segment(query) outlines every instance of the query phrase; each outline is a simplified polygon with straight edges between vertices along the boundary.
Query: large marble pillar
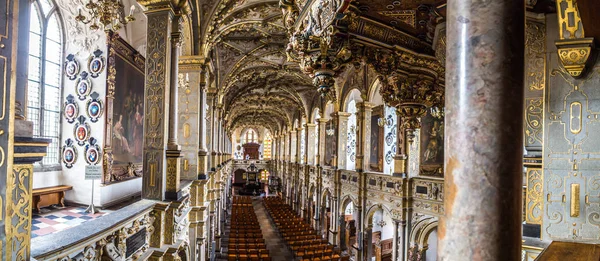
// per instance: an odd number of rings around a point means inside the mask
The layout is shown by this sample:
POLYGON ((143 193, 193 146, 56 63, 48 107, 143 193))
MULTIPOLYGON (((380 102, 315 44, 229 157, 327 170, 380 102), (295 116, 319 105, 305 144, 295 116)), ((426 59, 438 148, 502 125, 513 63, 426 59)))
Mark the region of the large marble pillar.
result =
POLYGON ((296 138, 295 161, 297 164, 301 164, 302 160, 304 157, 304 155, 302 155, 302 151, 301 147, 302 141, 302 135, 304 131, 304 127, 300 127, 296 129, 296 138))
POLYGON ((317 139, 316 128, 316 124, 306 123, 308 124, 305 124, 306 131, 305 142, 305 161, 304 159, 305 164, 310 165, 315 165, 315 139, 317 139))
POLYGON ((181 56, 178 62, 179 66, 178 85, 178 92, 180 104, 178 114, 180 119, 178 123, 178 143, 181 148, 182 159, 181 168, 181 178, 188 180, 195 180, 198 176, 198 150, 200 146, 199 142, 202 136, 200 129, 202 123, 200 113, 202 112, 201 107, 201 88, 204 87, 201 67, 204 60, 199 56, 181 56))
POLYGON ((297 138, 297 133, 295 130, 291 130, 289 134, 289 145, 290 143, 289 150, 289 156, 288 161, 291 163, 297 163, 296 158, 296 153, 298 152, 296 148, 297 148, 298 139, 297 138))
POLYGON ((170 1, 137 1, 146 7, 147 27, 147 35, 146 74, 154 77, 145 77, 145 88, 144 97, 145 101, 144 134, 143 176, 142 197, 150 199, 163 200, 165 195, 166 183, 166 152, 169 109, 168 111, 169 85, 168 81, 171 65, 170 46, 171 26, 174 13, 173 7, 170 1))
POLYGON ((205 67, 203 65, 200 77, 199 100, 198 125, 198 140, 199 138, 198 147, 198 156, 197 171, 198 179, 206 179, 209 169, 208 149, 207 144, 208 135, 207 131, 209 127, 208 122, 206 119, 208 114, 207 92, 205 67))
POLYGON ((523 120, 524 42, 525 9, 523 1, 478 1, 456 0, 448 2, 447 33, 446 105, 445 176, 445 214, 441 220, 438 232, 439 243, 438 260, 521 260, 522 165, 523 146, 521 133, 523 120))
MULTIPOLYGON (((285 131, 287 132, 284 132, 283 145, 283 155, 284 167, 288 167, 286 163, 289 162, 289 158, 288 160, 289 154, 289 149, 290 145, 289 140, 289 132, 285 131)), ((283 169, 287 172, 285 174, 288 175, 287 170, 288 169, 283 169)))
POLYGON ((165 198, 169 200, 179 200, 182 196, 180 188, 181 166, 182 154, 181 147, 178 142, 178 132, 179 126, 178 121, 179 117, 178 113, 179 103, 178 90, 179 80, 178 64, 183 34, 180 30, 180 24, 185 10, 178 7, 174 9, 174 14, 172 24, 170 42, 171 43, 170 62, 171 63, 169 79, 169 100, 168 104, 169 112, 169 118, 168 138, 166 154, 166 187, 165 198))
POLYGON ((356 159, 355 164, 356 171, 368 171, 370 154, 370 143, 371 131, 378 131, 370 129, 371 121, 371 115, 373 104, 366 102, 361 103, 357 104, 358 111, 357 120, 357 126, 358 130, 357 134, 356 151, 356 159))

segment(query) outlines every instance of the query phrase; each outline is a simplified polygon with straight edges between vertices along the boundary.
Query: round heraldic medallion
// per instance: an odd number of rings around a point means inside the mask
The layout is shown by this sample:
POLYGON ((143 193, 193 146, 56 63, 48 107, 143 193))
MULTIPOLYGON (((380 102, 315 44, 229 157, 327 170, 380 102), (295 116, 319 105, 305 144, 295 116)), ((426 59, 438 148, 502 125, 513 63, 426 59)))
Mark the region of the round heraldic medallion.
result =
POLYGON ((100 155, 100 149, 98 145, 95 143, 97 142, 95 138, 91 137, 90 136, 89 143, 84 147, 86 148, 85 152, 86 162, 91 165, 95 165, 99 163, 100 155))
POLYGON ((95 92, 90 95, 91 99, 92 100, 88 100, 87 105, 87 113, 90 118, 90 121, 94 123, 98 121, 98 119, 102 116, 103 110, 102 102, 99 98, 99 93, 95 92))
POLYGON ((99 75, 103 70, 105 65, 105 61, 103 56, 101 56, 103 52, 97 49, 89 59, 88 62, 88 69, 91 75, 91 77, 95 78, 99 76, 99 75))
POLYGON ((65 140, 65 144, 62 148, 62 160, 65 165, 67 168, 71 168, 76 161, 77 159, 77 150, 73 145, 73 140, 69 139, 65 140))
POLYGON ((80 69, 79 63, 75 60, 75 56, 73 54, 69 54, 66 59, 65 66, 65 75, 71 80, 75 80, 80 69))
POLYGON ((85 122, 85 118, 82 114, 77 120, 77 122, 74 129, 74 134, 75 140, 79 146, 83 146, 90 136, 90 132, 91 132, 89 124, 85 122))
POLYGON ((73 123, 75 120, 79 115, 79 108, 77 103, 76 103, 73 95, 69 95, 67 96, 67 100, 65 103, 63 107, 63 112, 64 116, 68 123, 73 123))

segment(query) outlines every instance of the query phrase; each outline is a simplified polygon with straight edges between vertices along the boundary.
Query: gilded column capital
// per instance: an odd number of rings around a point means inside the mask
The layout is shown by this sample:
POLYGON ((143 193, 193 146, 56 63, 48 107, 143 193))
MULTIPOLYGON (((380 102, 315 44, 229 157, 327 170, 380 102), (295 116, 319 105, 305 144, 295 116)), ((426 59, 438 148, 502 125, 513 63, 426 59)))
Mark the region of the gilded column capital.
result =
POLYGON ((173 10, 177 10, 184 14, 191 14, 190 4, 188 0, 137 0, 138 3, 145 8, 146 8, 146 12, 160 11, 169 9, 173 11, 173 10))
POLYGON ((357 103, 357 108, 360 108, 364 110, 373 110, 371 109, 375 107, 375 104, 374 104, 370 102, 361 102, 357 103))
POLYGON ((304 126, 307 128, 313 128, 317 126, 317 124, 311 123, 306 123, 304 126))
POLYGON ((201 74, 204 69, 205 64, 206 66, 207 59, 202 56, 192 55, 190 56, 179 56, 179 60, 178 62, 179 68, 181 72, 196 72, 200 70, 201 74))
POLYGON ((587 67, 589 67, 593 59, 589 59, 593 57, 592 53, 595 49, 595 41, 594 37, 585 37, 584 24, 580 16, 578 4, 576 0, 556 0, 559 37, 559 40, 555 42, 557 49, 559 59, 567 72, 574 78, 579 78, 583 76, 587 67))

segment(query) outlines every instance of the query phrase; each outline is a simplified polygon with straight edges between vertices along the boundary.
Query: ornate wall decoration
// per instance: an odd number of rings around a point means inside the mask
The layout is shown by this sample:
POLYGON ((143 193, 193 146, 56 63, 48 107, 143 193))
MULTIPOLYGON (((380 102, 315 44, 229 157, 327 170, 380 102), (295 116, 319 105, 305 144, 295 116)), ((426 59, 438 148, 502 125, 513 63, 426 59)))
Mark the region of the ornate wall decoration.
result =
POLYGON ((72 95, 68 95, 66 99, 68 100, 64 103, 63 110, 63 114, 68 123, 72 123, 76 121, 75 120, 79 115, 79 108, 78 104, 75 100, 75 97, 72 95))
POLYGON ((527 181, 526 208, 526 222, 530 224, 541 224, 543 215, 543 186, 544 182, 543 177, 543 170, 539 169, 529 168, 527 171, 527 181))
POLYGON ((8 173, 6 183, 6 209, 7 217, 5 220, 6 246, 6 256, 12 260, 28 260, 30 248, 31 220, 31 213, 32 209, 31 200, 32 200, 31 189, 33 170, 32 164, 14 164, 12 170, 8 173))
POLYGON ((543 144, 543 98, 541 97, 539 98, 527 98, 525 102, 526 102, 525 133, 525 145, 529 146, 538 144, 541 145, 543 144))
POLYGON ((102 71, 104 70, 105 64, 105 59, 102 55, 103 53, 102 51, 98 49, 98 50, 94 51, 92 56, 88 59, 88 70, 93 78, 97 78, 102 71))
POLYGON ((576 0, 556 0, 559 40, 555 42, 557 48, 558 56, 563 66, 573 78, 578 78, 582 77, 586 68, 592 65, 592 51, 595 50, 595 41, 593 37, 585 37, 583 22, 582 22, 576 0))
POLYGON ((532 21, 529 18, 526 24, 526 40, 525 44, 526 56, 526 84, 529 90, 543 90, 546 85, 546 27, 544 23, 532 21))
POLYGON ((89 138, 89 142, 85 147, 85 159, 87 163, 91 165, 95 165, 99 163, 100 159, 100 148, 97 144, 96 145, 97 141, 95 138, 91 137, 89 138))
POLYGON ((69 138, 65 141, 65 145, 63 145, 61 155, 63 156, 61 157, 63 162, 67 168, 72 168, 73 164, 75 164, 78 156, 77 149, 74 145, 74 144, 73 140, 69 138))
POLYGON ((72 54, 68 54, 66 58, 64 72, 65 70, 65 74, 69 80, 75 80, 77 76, 77 74, 79 74, 80 67, 79 62, 74 58, 76 57, 72 54))
POLYGON ((61 13, 66 31, 66 37, 70 42, 70 48, 80 53, 89 53, 93 50, 99 48, 102 32, 94 31, 89 28, 89 26, 76 21, 75 17, 79 14, 78 9, 79 6, 83 6, 88 3, 88 1, 82 0, 62 0, 60 1, 55 1, 62 11, 61 13))
POLYGON ((98 121, 98 119, 102 116, 103 110, 103 106, 102 102, 99 98, 99 93, 95 92, 90 95, 91 99, 87 102, 86 106, 86 110, 87 114, 90 119, 90 121, 94 123, 98 121))
POLYGON ((75 140, 79 146, 83 146, 90 136, 91 132, 91 129, 89 125, 86 121, 86 118, 82 115, 80 115, 74 127, 74 134, 75 140))
POLYGON ((408 25, 409 25, 414 28, 416 25, 416 10, 393 10, 389 11, 383 11, 377 12, 381 15, 393 18, 408 25))
MULTIPOLYGON (((543 195, 542 220, 542 237, 551 240, 583 240, 596 243, 600 242, 600 202, 597 197, 600 193, 600 178, 597 173, 600 166, 600 158, 598 148, 600 148, 600 108, 597 101, 597 83, 600 79, 599 66, 597 65, 592 72, 581 79, 573 79, 568 71, 559 64, 553 56, 551 68, 557 68, 552 70, 549 77, 545 101, 544 137, 543 182, 543 187, 541 191, 543 195)), ((534 201, 526 205, 536 214, 538 209, 534 201)), ((530 193, 537 193, 537 188, 533 187, 530 193)))
POLYGON ((78 96, 79 100, 85 100, 87 95, 91 92, 92 88, 92 82, 88 77, 89 74, 85 71, 81 72, 80 76, 77 80, 75 86, 75 90, 78 96))

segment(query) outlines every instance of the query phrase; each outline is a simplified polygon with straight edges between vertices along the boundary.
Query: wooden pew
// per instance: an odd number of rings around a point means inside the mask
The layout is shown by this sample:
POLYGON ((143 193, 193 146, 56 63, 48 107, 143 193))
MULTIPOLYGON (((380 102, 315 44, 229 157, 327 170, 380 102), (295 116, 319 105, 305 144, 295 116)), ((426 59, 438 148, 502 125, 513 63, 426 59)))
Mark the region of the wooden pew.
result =
POLYGON ((39 214, 41 207, 49 206, 55 204, 59 204, 64 208, 64 201, 65 191, 72 190, 72 186, 61 185, 57 186, 49 187, 33 189, 33 194, 32 192, 33 200, 32 205, 39 214))

